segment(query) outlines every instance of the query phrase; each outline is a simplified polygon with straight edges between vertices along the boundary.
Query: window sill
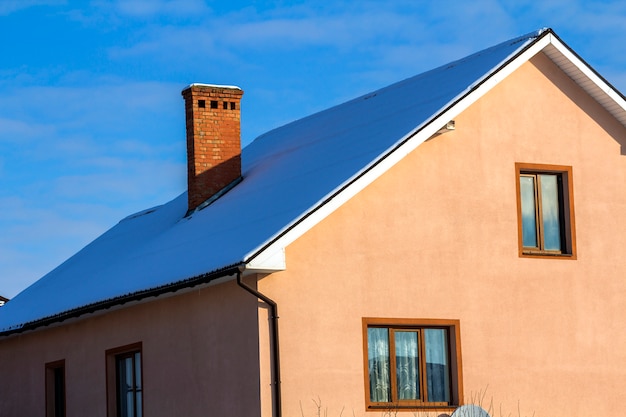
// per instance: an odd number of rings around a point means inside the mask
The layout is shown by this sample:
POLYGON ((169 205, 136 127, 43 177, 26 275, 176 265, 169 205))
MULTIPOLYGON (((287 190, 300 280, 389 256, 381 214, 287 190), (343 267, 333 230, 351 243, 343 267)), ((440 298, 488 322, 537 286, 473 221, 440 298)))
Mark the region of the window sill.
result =
POLYGON ((450 414, 460 406, 456 405, 405 405, 391 404, 384 405, 368 405, 366 411, 408 411, 431 412, 444 412, 450 414))
POLYGON ((520 257, 525 258, 529 258, 552 259, 560 259, 575 260, 576 258, 575 254, 563 253, 551 252, 532 250, 522 250, 519 254, 520 257))

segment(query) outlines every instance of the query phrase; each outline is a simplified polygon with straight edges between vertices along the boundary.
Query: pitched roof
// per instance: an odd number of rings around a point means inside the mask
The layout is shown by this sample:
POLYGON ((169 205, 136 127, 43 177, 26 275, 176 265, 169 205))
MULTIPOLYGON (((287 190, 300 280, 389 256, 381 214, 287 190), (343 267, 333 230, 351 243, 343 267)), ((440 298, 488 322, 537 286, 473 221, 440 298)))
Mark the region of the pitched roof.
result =
POLYGON ((187 203, 186 193, 163 205, 129 216, 17 296, 0 311, 0 335, 23 331, 142 298, 194 286, 231 274, 240 266, 250 270, 267 271, 284 268, 284 248, 291 242, 354 195, 534 55, 543 52, 626 126, 626 103, 625 98, 584 62, 549 29, 541 29, 365 95, 271 131, 259 137, 242 150, 242 182, 209 206, 186 217, 187 203))

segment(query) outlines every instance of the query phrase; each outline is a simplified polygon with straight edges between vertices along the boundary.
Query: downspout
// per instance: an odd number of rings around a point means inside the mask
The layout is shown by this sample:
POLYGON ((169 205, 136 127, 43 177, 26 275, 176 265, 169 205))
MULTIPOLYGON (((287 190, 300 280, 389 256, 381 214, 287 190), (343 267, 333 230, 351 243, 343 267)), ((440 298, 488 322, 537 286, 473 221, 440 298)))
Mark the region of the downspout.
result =
POLYGON ((270 307, 270 319, 272 323, 271 342, 273 367, 273 385, 274 417, 282 417, 280 374, 279 340, 278 335, 278 319, 277 304, 272 300, 263 294, 243 283, 241 279, 241 275, 246 266, 242 265, 238 268, 237 277, 237 284, 248 292, 264 302, 270 307))

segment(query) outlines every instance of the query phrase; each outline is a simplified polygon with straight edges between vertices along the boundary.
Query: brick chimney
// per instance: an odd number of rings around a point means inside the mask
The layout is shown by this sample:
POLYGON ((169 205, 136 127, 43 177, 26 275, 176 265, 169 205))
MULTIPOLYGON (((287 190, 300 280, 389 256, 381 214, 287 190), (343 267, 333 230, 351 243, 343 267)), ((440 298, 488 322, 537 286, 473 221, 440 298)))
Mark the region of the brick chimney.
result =
POLYGON ((194 210, 221 191, 241 178, 240 104, 243 92, 239 87, 199 84, 192 84, 181 92, 185 101, 188 171, 188 213, 194 210))

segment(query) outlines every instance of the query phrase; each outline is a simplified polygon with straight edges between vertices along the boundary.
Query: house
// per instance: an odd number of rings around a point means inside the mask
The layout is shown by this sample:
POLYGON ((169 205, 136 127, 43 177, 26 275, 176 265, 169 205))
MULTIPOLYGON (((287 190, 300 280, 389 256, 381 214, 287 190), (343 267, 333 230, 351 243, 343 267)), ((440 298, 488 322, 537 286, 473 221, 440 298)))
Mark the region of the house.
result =
POLYGON ((0 306, 2 306, 8 301, 10 300, 0 295, 0 306))
POLYGON ((334 415, 373 416, 388 413, 450 416, 459 405, 478 403, 496 415, 509 412, 540 416, 615 415, 620 411, 626 383, 626 279, 626 99, 548 28, 506 42, 268 132, 240 151, 239 124, 242 90, 237 87, 194 84, 185 89, 189 190, 166 204, 131 215, 14 298, 0 312, 0 408, 2 416, 297 416, 334 415))

